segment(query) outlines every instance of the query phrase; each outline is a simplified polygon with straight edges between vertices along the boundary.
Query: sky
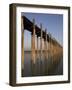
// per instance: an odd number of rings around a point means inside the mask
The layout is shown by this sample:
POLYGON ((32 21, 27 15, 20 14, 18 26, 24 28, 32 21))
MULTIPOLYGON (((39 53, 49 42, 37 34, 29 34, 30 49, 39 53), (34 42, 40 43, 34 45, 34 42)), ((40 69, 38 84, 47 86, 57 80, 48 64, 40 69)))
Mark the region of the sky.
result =
MULTIPOLYGON (((43 30, 47 29, 47 33, 50 33, 52 37, 56 39, 60 44, 61 45, 63 46, 63 15, 59 14, 50 14, 46 13, 48 14, 40 13, 28 13, 22 12, 21 14, 22 16, 26 16, 30 21, 33 21, 33 17, 35 19, 35 23, 39 28, 41 23, 42 24, 43 30)), ((24 37, 24 44, 25 42, 24 47, 26 51, 27 49, 30 50, 31 48, 31 33, 29 31, 25 30, 24 37)))

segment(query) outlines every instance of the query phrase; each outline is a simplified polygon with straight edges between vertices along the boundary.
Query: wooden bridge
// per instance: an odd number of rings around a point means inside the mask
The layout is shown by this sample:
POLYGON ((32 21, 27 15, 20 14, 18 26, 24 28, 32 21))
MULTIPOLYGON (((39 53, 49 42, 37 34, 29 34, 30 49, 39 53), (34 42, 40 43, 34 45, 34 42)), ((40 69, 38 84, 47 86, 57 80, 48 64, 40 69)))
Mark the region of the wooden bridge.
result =
POLYGON ((48 59, 49 54, 52 58, 53 56, 53 62, 58 59, 54 59, 61 56, 60 55, 63 53, 63 49, 62 46, 58 43, 56 39, 52 37, 50 33, 47 33, 47 29, 43 30, 42 28, 42 24, 41 23, 39 28, 36 24, 35 26, 35 20, 34 18, 32 23, 28 18, 27 18, 24 16, 22 16, 21 19, 21 29, 22 35, 21 33, 22 37, 21 39, 22 43, 22 51, 21 49, 22 53, 22 69, 24 69, 24 31, 25 29, 29 31, 30 33, 31 31, 31 49, 32 61, 35 65, 36 59, 37 58, 39 57, 39 51, 41 55, 40 56, 42 59, 42 53, 45 52, 45 56, 48 61, 48 59), (39 46, 38 40, 40 37, 40 51, 38 48, 38 44, 39 46), (36 42, 35 44, 35 39, 37 36, 37 43, 36 42), (36 49, 36 44, 37 44, 37 48, 36 49), (43 48, 44 45, 44 50, 43 48))

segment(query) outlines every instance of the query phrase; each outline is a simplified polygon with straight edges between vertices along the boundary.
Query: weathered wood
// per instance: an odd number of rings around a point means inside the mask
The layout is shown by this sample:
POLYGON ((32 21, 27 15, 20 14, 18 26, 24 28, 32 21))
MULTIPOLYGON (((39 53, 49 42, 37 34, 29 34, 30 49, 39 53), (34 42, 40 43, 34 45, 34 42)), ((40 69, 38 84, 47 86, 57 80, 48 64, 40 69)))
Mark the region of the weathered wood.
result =
POLYGON ((42 61, 42 24, 40 24, 41 32, 40 43, 40 58, 42 61))
POLYGON ((31 36, 32 42, 31 44, 32 46, 31 50, 32 48, 32 61, 35 65, 36 56, 35 47, 35 19, 33 19, 33 32, 31 36))
POLYGON ((24 68, 24 25, 23 18, 21 18, 21 46, 22 44, 21 49, 21 55, 22 63, 21 61, 22 71, 24 68))
POLYGON ((48 59, 48 54, 47 49, 48 51, 47 47, 48 49, 47 44, 47 30, 45 29, 46 34, 45 37, 46 35, 45 46, 45 51, 46 59, 48 59))
POLYGON ((38 47, 39 45, 38 40, 39 38, 37 36, 37 59, 39 59, 39 51, 38 47))

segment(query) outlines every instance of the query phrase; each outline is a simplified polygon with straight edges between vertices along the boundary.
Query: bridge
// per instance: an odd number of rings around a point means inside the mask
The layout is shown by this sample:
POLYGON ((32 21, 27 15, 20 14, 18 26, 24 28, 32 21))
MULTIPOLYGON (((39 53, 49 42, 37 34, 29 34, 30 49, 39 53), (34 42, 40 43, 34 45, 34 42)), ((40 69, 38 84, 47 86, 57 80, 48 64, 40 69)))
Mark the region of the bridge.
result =
POLYGON ((30 33, 31 31, 31 55, 33 64, 35 64, 36 61, 39 57, 39 51, 40 53, 40 58, 42 58, 43 51, 46 59, 47 61, 49 56, 49 54, 52 58, 52 62, 53 62, 57 61, 60 56, 61 56, 63 52, 63 48, 55 38, 49 33, 47 33, 47 29, 43 30, 42 25, 41 23, 39 28, 35 23, 35 19, 33 19, 32 23, 27 17, 23 16, 21 18, 21 34, 22 32, 21 36, 22 34, 21 39, 22 43, 21 41, 22 45, 21 51, 22 55, 21 53, 22 57, 21 55, 22 61, 22 69, 24 69, 24 31, 25 29, 29 31, 30 33), (38 40, 40 37, 40 51, 38 48, 38 44, 39 46, 38 40), (36 42, 35 44, 35 39, 37 36, 37 43, 36 42), (37 48, 36 49, 36 44, 37 44, 37 48))

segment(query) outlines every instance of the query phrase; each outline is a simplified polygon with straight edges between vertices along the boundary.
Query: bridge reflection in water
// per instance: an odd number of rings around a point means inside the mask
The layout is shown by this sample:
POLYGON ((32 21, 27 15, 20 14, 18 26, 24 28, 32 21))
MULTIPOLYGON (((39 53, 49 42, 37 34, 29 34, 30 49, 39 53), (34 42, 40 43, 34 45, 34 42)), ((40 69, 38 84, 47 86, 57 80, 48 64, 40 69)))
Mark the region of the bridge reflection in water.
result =
POLYGON ((21 66, 22 72, 22 77, 38 76, 58 75, 62 75, 63 73, 63 49, 61 45, 57 42, 55 38, 53 38, 49 32, 47 35, 47 31, 45 28, 45 32, 42 28, 42 24, 40 24, 40 28, 35 25, 35 21, 33 18, 33 22, 29 21, 24 15, 21 20, 22 20, 21 26, 22 28, 22 41, 21 39, 22 43, 22 47, 21 51, 23 52, 21 52, 22 58, 22 65, 21 63, 22 68, 21 66), (24 51, 24 30, 27 29, 30 33, 31 31, 31 51, 24 51), (38 45, 39 45, 38 41, 40 38, 40 49, 38 49, 38 45), (35 39, 37 35, 37 43, 36 42, 35 44, 35 39), (37 44, 37 48, 36 49, 36 44, 37 44))

